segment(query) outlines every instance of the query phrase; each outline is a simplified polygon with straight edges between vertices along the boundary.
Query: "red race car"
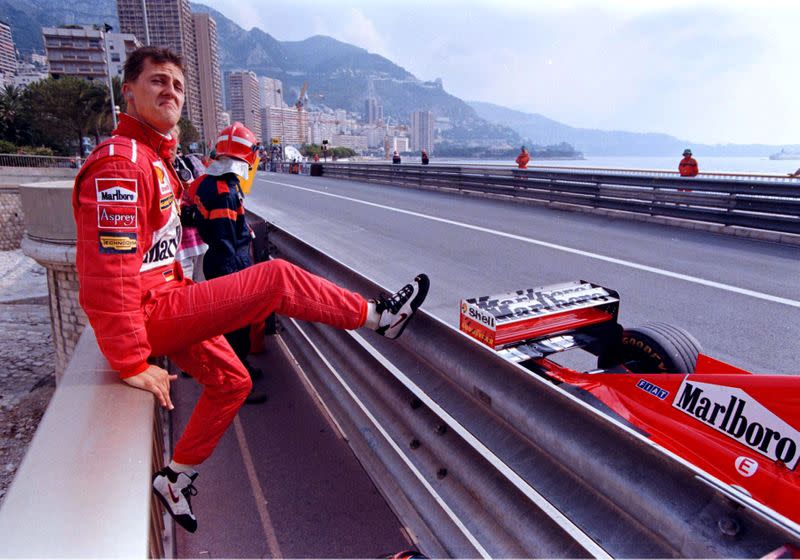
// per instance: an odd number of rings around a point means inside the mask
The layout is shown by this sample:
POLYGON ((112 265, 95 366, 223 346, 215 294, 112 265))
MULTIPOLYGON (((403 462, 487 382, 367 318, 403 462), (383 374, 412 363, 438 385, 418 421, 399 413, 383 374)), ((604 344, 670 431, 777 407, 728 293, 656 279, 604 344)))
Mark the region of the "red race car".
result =
POLYGON ((800 453, 800 378, 786 375, 756 375, 705 355, 696 339, 682 329, 665 323, 651 323, 638 328, 625 329, 618 323, 619 295, 614 291, 582 280, 461 301, 460 329, 508 359, 557 383, 566 383, 586 391, 655 442, 731 486, 796 523, 800 523, 800 477, 797 471, 800 453), (578 347, 597 356, 597 368, 582 372, 559 365, 550 358, 555 353, 578 347))

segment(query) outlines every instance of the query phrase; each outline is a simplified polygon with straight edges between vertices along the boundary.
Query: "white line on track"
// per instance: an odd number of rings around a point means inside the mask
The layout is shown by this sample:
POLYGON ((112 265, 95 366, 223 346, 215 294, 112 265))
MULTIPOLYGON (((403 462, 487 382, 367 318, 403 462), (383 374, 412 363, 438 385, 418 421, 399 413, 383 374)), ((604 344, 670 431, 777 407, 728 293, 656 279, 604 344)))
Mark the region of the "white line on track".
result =
POLYGON ((426 214, 397 208, 359 199, 282 182, 261 179, 261 181, 321 195, 349 201, 390 211, 439 222, 548 248, 660 275, 759 299, 792 307, 800 308, 800 301, 764 293, 728 284, 663 269, 557 244, 510 233, 426 214))
POLYGON ((271 558, 283 558, 283 556, 278 541, 276 532, 266 505, 267 501, 266 496, 259 482, 254 463, 239 416, 237 415, 234 420, 234 427, 237 441, 240 448, 244 464, 264 533, 271 558))

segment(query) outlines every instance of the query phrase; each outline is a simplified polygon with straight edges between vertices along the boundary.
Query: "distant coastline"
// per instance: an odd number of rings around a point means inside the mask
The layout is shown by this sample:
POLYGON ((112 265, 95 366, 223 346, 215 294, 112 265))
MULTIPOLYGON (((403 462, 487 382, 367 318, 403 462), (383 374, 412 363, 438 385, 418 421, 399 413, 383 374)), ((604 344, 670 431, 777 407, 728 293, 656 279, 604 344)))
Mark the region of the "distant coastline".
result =
POLYGON ((785 149, 781 149, 781 151, 777 153, 771 154, 769 157, 770 160, 800 160, 800 152, 792 151, 786 151, 785 149))

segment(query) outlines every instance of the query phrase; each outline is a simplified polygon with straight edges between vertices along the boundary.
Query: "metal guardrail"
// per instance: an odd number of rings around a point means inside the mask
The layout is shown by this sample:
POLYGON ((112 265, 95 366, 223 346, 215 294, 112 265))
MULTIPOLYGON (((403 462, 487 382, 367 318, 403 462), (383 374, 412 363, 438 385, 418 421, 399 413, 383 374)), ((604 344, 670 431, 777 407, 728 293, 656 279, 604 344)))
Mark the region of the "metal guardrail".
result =
POLYGON ((258 168, 262 171, 269 171, 281 173, 289 173, 307 175, 309 174, 310 166, 310 162, 300 162, 295 164, 288 162, 275 162, 274 164, 270 162, 263 162, 265 165, 258 168))
POLYGON ((764 230, 780 233, 800 234, 800 180, 785 178, 780 181, 758 181, 729 176, 710 178, 696 177, 632 175, 627 173, 588 171, 571 168, 567 170, 512 169, 491 167, 453 166, 405 166, 378 164, 337 164, 323 164, 323 174, 327 177, 352 179, 369 182, 457 191, 462 193, 502 196, 533 203, 567 208, 574 207, 619 211, 654 217, 664 217, 764 230))
MULTIPOLYGON (((368 332, 345 332, 318 325, 282 320, 284 340, 338 422, 355 452, 423 551, 434 557, 759 557, 785 544, 800 544, 800 527, 740 494, 556 386, 484 348, 440 320, 420 311, 411 328, 396 342, 368 332)), ((272 253, 361 293, 376 293, 381 287, 286 232, 273 229, 268 234, 272 253)))
POLYGON ((47 156, 20 154, 0 154, 0 167, 24 167, 47 168, 79 168, 81 164, 80 158, 57 156, 47 156))
MULTIPOLYGON (((678 171, 659 169, 637 168, 616 168, 606 167, 528 164, 527 171, 547 171, 616 174, 654 177, 681 177, 678 171)), ((735 179, 749 181, 786 182, 800 185, 800 177, 793 174, 761 173, 729 172, 703 171, 698 174, 696 178, 716 178, 735 179)), ((489 164, 478 161, 474 162, 461 162, 457 164, 439 160, 431 163, 428 168, 444 166, 449 167, 456 165, 468 168, 476 167, 502 169, 518 169, 517 165, 512 161, 502 164, 489 164)), ((385 165, 389 162, 377 160, 356 162, 351 160, 349 162, 370 165, 385 165)), ((412 161, 403 165, 420 165, 417 161, 412 161)))

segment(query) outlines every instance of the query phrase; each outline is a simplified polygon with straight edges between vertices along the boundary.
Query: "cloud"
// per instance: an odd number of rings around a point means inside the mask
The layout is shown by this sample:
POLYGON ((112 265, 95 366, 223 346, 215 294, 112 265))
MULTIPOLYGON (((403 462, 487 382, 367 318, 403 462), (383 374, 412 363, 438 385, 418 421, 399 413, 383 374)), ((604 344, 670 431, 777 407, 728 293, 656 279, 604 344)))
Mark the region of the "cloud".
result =
POLYGON ((800 73, 796 69, 796 57, 800 49, 800 36, 795 29, 800 18, 800 3, 796 0, 772 0, 765 5, 746 0, 562 0, 558 2, 530 0, 444 0, 430 3, 422 0, 342 0, 336 4, 309 0, 254 2, 234 6, 222 0, 207 0, 240 25, 256 25, 280 40, 300 40, 315 34, 329 35, 389 58, 425 81, 441 76, 446 90, 464 99, 483 100, 544 115, 573 126, 663 132, 698 142, 737 142, 800 143, 800 135, 791 128, 800 118, 800 105, 795 98, 800 88, 800 73))

